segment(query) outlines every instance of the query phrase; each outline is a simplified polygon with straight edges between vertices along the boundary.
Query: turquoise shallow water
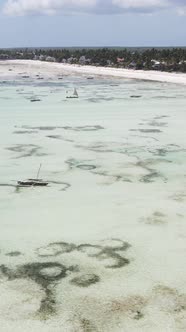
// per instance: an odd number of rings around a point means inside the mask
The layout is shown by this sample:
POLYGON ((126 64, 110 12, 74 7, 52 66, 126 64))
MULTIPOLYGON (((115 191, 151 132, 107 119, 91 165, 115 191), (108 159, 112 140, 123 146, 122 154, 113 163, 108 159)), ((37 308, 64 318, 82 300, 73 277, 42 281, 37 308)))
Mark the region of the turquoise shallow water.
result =
POLYGON ((1 323, 5 331, 21 330, 25 324, 28 331, 60 331, 61 326, 65 326, 65 331, 165 331, 170 325, 171 331, 183 331, 185 324, 185 316, 180 304, 184 301, 185 286, 183 260, 185 247, 186 193, 186 167, 185 112, 186 91, 182 86, 153 82, 105 78, 99 77, 89 80, 85 77, 63 75, 63 80, 57 77, 38 79, 33 73, 32 77, 24 78, 17 75, 0 81, 0 209, 1 289, 6 299, 0 310, 4 313, 1 323), (49 182, 48 188, 17 188, 16 181, 35 176, 40 163, 42 163, 41 177, 49 182), (79 94, 79 99, 66 99, 66 91, 72 92, 75 86, 79 94), (33 97, 41 100, 37 102, 29 101, 33 97), (163 298, 167 299, 163 306, 163 298))

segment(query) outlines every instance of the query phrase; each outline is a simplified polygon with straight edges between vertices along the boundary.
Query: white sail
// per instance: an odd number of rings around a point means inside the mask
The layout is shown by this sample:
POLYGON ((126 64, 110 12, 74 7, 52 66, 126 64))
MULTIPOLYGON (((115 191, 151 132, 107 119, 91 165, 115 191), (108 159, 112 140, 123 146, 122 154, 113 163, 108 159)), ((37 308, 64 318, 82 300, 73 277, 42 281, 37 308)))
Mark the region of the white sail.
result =
POLYGON ((74 90, 73 96, 78 97, 78 93, 75 87, 74 90))

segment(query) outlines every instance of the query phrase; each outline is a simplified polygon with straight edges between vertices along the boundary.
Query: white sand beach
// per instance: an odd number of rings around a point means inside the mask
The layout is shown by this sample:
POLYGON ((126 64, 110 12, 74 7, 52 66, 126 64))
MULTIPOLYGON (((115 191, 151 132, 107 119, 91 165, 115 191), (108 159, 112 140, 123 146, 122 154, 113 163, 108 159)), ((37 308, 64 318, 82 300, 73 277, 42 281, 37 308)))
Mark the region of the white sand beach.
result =
MULTIPOLYGON (((186 85, 186 74, 182 73, 172 73, 157 71, 131 70, 133 69, 121 69, 105 67, 86 66, 74 65, 58 63, 52 63, 40 61, 26 60, 9 60, 7 61, 3 61, 6 74, 7 74, 6 65, 16 65, 15 69, 16 73, 19 69, 19 65, 24 71, 24 65, 26 71, 30 74, 32 74, 34 70, 38 69, 44 72, 50 76, 62 71, 68 73, 74 73, 78 74, 102 76, 124 78, 154 81, 172 83, 178 84, 182 84, 186 85)), ((1 75, 3 75, 3 71, 1 71, 1 75)), ((9 73, 10 77, 13 73, 9 73)))
POLYGON ((186 106, 186 76, 182 74, 172 74, 157 72, 142 72, 104 68, 82 67, 34 61, 1 61, 0 66, 0 291, 0 332, 186 332, 186 268, 185 264, 186 242, 186 137, 185 128, 186 106), (17 188, 17 181, 35 177, 40 164, 42 164, 40 176, 50 184, 44 188, 17 188), (66 91, 72 91, 76 87, 79 95, 78 99, 66 99, 66 91), (94 76, 93 80, 86 80, 89 75, 94 76))

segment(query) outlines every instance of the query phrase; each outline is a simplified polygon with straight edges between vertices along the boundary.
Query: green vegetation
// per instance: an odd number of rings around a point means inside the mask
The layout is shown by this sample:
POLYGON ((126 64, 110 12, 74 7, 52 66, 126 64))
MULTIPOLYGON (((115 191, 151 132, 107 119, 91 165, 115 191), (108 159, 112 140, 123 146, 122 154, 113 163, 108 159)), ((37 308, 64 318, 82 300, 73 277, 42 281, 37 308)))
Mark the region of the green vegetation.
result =
POLYGON ((119 68, 129 68, 139 70, 139 69, 148 70, 156 70, 172 72, 186 72, 186 48, 114 48, 49 48, 33 49, 27 48, 29 49, 0 49, 0 60, 9 59, 25 59, 64 63, 87 65, 103 66, 107 66, 119 68))

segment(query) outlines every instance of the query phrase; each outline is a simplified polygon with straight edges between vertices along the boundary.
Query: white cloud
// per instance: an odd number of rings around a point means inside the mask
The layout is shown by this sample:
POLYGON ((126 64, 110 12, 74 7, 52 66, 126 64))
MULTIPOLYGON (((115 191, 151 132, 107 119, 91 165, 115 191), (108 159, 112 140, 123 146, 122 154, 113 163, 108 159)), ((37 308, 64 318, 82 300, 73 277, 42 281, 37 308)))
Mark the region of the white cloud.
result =
POLYGON ((124 9, 129 10, 140 10, 145 11, 163 8, 168 7, 170 4, 171 3, 167 0, 114 0, 112 1, 113 5, 116 5, 124 9))
POLYGON ((4 14, 9 15, 17 16, 26 15, 50 15, 60 13, 65 13, 72 14, 82 12, 102 14, 104 13, 107 14, 134 12, 149 13, 160 10, 168 8, 175 8, 179 7, 179 15, 185 15, 186 13, 185 0, 6 0, 5 5, 3 10, 4 14))
POLYGON ((184 6, 177 9, 177 11, 178 15, 182 16, 186 16, 186 6, 184 6))
POLYGON ((98 0, 42 0, 8 0, 5 4, 3 12, 8 15, 23 16, 21 15, 32 14, 54 14, 58 12, 59 10, 62 11, 68 12, 87 11, 92 9, 96 5, 97 1, 98 0))

